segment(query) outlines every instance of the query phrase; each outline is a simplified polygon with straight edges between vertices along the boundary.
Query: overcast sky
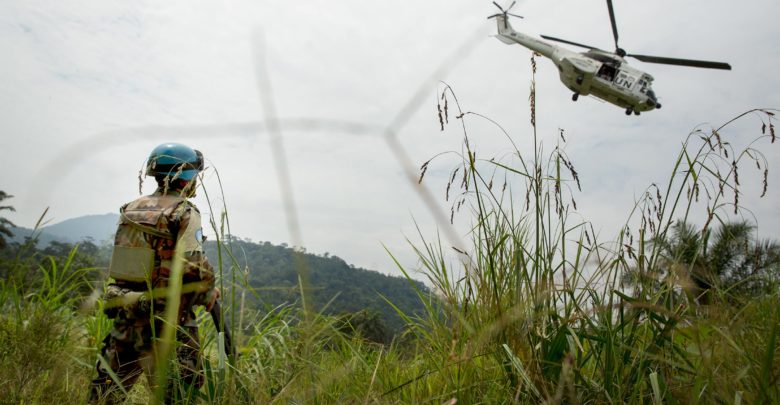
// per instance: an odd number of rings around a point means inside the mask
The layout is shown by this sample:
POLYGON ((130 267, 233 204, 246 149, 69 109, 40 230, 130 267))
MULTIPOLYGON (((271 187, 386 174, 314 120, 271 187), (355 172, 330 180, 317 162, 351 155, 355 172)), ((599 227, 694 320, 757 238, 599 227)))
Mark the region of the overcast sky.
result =
MULTIPOLYGON (((121 204, 138 196, 138 172, 150 150, 166 140, 185 143, 205 152, 210 167, 218 169, 234 235, 289 245, 296 242, 285 219, 284 202, 269 133, 264 123, 270 110, 278 117, 304 246, 312 253, 331 253, 359 266, 396 274, 383 244, 408 266, 416 262, 404 238, 417 240, 414 219, 431 238, 437 225, 380 132, 410 105, 398 138, 415 167, 441 151, 460 150, 461 134, 456 125, 441 133, 435 107, 442 80, 452 86, 465 110, 477 112, 499 122, 522 148, 532 153, 529 119, 530 51, 517 45, 508 46, 495 39, 495 23, 485 17, 497 11, 490 1, 438 0, 397 2, 356 0, 302 1, 34 1, 0 0, 0 152, 0 189, 12 194, 17 211, 8 217, 20 226, 31 226, 47 206, 52 223, 82 215, 116 212, 121 204), (257 81, 269 81, 271 92, 257 81)), ((623 224, 636 198, 650 183, 665 183, 684 138, 701 123, 719 125, 742 112, 755 107, 780 107, 778 0, 614 1, 622 48, 634 53, 730 62, 732 72, 648 64, 629 59, 629 63, 652 74, 663 109, 628 118, 620 109, 587 96, 574 103, 550 61, 540 60, 537 76, 537 118, 541 140, 548 151, 554 147, 559 128, 565 129, 568 153, 581 176, 583 191, 576 194, 580 216, 592 222, 606 240, 623 224)), ((513 11, 527 18, 513 21, 514 28, 532 35, 546 34, 612 50, 613 45, 606 4, 603 0, 519 1, 513 11)), ((768 195, 759 200, 757 186, 747 185, 742 202, 758 217, 760 235, 779 237, 780 174, 770 174, 768 195)), ((495 128, 475 118, 468 121, 471 138, 482 156, 507 153, 509 144, 495 128)), ((434 161, 425 182, 446 217, 450 206, 443 200, 446 178, 456 159, 434 161)), ((746 144, 760 134, 760 122, 753 116, 736 124, 727 134, 735 145, 746 144)), ((780 170, 780 146, 761 143, 772 170, 780 170)), ((205 174, 210 197, 222 199, 214 169, 205 174)), ((202 193, 194 200, 207 217, 221 213, 221 201, 211 211, 202 193)), ((153 190, 152 181, 146 181, 144 192, 153 190)))

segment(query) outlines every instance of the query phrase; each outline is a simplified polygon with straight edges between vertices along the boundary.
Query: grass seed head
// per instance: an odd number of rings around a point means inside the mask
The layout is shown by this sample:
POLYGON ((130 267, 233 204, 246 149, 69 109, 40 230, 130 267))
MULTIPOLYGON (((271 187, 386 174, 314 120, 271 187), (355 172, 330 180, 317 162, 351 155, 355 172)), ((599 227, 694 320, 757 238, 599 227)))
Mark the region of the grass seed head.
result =
POLYGON ((711 222, 714 217, 714 211, 712 210, 708 207, 706 207, 707 211, 708 214, 707 219, 702 229, 702 235, 706 232, 711 222))
POLYGON ((717 131, 713 129, 712 131, 712 135, 716 138, 716 143, 721 151, 723 148, 723 146, 720 135, 717 131))
POLYGON ((565 159, 561 155, 562 161, 566 167, 569 171, 576 183, 579 191, 582 191, 580 182, 578 174, 570 160, 565 159))
POLYGON ((700 136, 700 139, 704 140, 707 144, 709 147, 710 151, 714 151, 715 150, 711 140, 711 137, 706 137, 700 136))
POLYGON ((530 107, 531 119, 530 117, 531 126, 534 127, 536 126, 535 112, 535 82, 532 82, 530 88, 529 100, 530 102, 530 107))
POLYGON ((467 171, 464 167, 463 175, 461 183, 461 188, 465 190, 466 191, 468 191, 468 169, 467 171))
POLYGON ((766 194, 768 186, 768 170, 766 167, 763 173, 763 180, 762 193, 760 197, 764 197, 766 194))
POLYGON ((440 131, 444 131, 444 127, 443 112, 440 103, 437 103, 438 115, 438 117, 440 125, 440 131))
POLYGON ((428 168, 430 161, 431 160, 427 160, 420 168, 421 172, 420 176, 418 180, 418 184, 420 184, 421 183, 428 168))
POLYGON ((447 184, 445 195, 445 201, 449 201, 449 192, 454 181, 455 177, 460 169, 460 167, 456 167, 456 168, 453 172, 447 184))
POLYGON ((530 209, 530 198, 531 190, 532 186, 529 185, 527 189, 526 195, 525 197, 526 207, 526 211, 530 209))
POLYGON ((449 124, 448 123, 448 100, 445 96, 444 101, 444 115, 445 123, 449 124))

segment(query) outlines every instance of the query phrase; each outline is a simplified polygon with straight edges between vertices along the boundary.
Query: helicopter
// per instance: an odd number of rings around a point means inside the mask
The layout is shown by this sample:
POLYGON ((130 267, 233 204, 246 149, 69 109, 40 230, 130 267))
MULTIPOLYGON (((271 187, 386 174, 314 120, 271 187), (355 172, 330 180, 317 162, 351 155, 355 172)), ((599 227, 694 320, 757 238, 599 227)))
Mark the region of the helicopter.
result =
POLYGON ((615 45, 615 51, 611 52, 587 45, 544 35, 540 35, 544 39, 589 49, 579 53, 542 41, 514 30, 508 20, 509 16, 523 18, 518 15, 509 13, 515 1, 505 10, 494 0, 493 4, 502 12, 488 17, 497 19, 498 39, 507 44, 519 44, 553 61, 559 71, 561 83, 574 92, 572 100, 577 101, 580 95, 591 95, 625 109, 626 116, 661 108, 658 98, 652 89, 653 76, 648 73, 631 66, 625 61, 624 57, 632 57, 642 62, 704 68, 730 70, 731 66, 727 63, 632 54, 628 53, 618 45, 618 33, 612 1, 606 0, 610 17, 615 45))

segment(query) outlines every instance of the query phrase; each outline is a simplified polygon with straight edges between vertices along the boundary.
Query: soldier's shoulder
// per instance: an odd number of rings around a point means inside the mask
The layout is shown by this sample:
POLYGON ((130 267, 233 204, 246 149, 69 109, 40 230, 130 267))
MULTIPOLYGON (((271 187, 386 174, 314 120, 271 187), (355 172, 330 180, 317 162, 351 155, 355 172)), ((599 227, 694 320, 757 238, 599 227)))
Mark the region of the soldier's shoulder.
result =
POLYGON ((182 205, 184 205, 186 208, 191 209, 198 213, 200 213, 200 211, 198 207, 192 202, 190 200, 186 199, 182 205))
POLYGON ((175 220, 180 221, 187 219, 193 216, 200 216, 200 211, 193 203, 186 199, 183 199, 171 213, 172 216, 175 220))
POLYGON ((143 207, 150 207, 164 205, 167 196, 163 196, 152 194, 148 195, 141 196, 125 204, 124 206, 143 207))

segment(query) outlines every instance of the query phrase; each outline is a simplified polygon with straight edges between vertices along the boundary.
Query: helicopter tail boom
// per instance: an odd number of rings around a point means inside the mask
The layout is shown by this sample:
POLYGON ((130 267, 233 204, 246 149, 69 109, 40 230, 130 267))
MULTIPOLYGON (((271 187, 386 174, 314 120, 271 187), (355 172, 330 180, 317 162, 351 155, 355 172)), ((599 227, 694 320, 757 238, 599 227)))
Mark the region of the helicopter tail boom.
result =
POLYGON ((497 38, 507 44, 512 44, 516 43, 521 45, 548 58, 554 58, 555 47, 545 42, 516 31, 513 28, 504 15, 497 15, 496 17, 498 32, 497 38))

